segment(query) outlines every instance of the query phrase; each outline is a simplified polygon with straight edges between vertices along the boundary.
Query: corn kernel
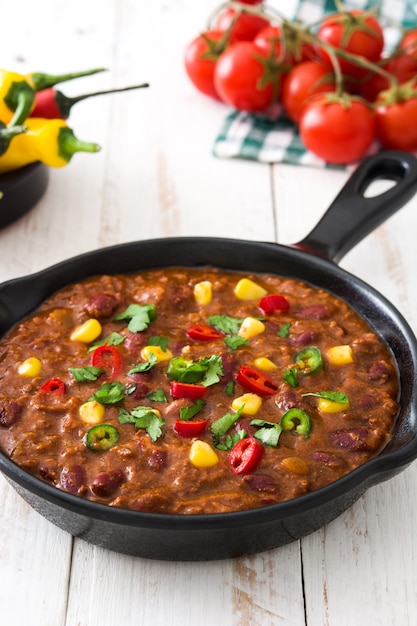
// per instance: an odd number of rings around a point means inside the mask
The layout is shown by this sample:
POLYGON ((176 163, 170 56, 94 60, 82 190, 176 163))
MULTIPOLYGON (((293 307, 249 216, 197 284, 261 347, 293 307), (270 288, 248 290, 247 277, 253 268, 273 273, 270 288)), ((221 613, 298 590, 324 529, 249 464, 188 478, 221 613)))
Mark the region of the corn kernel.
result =
POLYGON ((246 317, 241 324, 238 333, 239 336, 245 339, 249 339, 258 335, 265 331, 265 326, 263 322, 255 318, 251 317, 246 317))
POLYGON ((235 296, 242 300, 254 300, 259 299, 266 295, 267 291, 262 287, 248 278, 243 278, 239 280, 234 289, 235 296))
POLYGON ((150 356, 152 353, 158 362, 167 361, 172 359, 174 354, 168 349, 164 351, 160 346, 149 345, 144 347, 141 351, 141 357, 146 361, 150 360, 150 356))
POLYGON ((323 413, 335 413, 344 411, 348 409, 350 405, 349 402, 341 403, 343 402, 338 402, 324 398, 320 398, 318 405, 318 410, 323 413))
POLYGON ((340 345, 332 347, 327 350, 327 357, 329 361, 332 365, 339 366, 349 364, 353 362, 353 357, 352 348, 348 345, 340 345))
POLYGON ((261 370, 266 371, 272 371, 276 369, 277 369, 277 365, 274 363, 269 359, 265 357, 260 357, 254 360, 254 366, 261 370))
POLYGON ((87 402, 83 404, 79 407, 79 414, 82 421, 88 424, 97 424, 102 422, 104 418, 105 410, 104 406, 96 401, 92 400, 87 402))
POLYGON ((202 305, 206 305, 210 303, 212 299, 212 283, 209 281, 202 281, 196 284, 193 291, 195 300, 198 304, 202 305))
POLYGON ((309 467, 305 460, 299 457, 287 457, 282 460, 282 464, 286 467, 285 468, 293 473, 300 475, 304 475, 309 473, 309 467))
POLYGON ((232 408, 237 412, 242 406, 242 414, 255 415, 259 410, 262 404, 262 399, 257 395, 253 393, 248 393, 236 398, 232 402, 232 408))
POLYGON ((18 369, 18 373, 22 376, 29 377, 33 377, 38 376, 41 370, 42 365, 40 360, 35 357, 29 357, 19 365, 18 369))
POLYGON ((201 440, 195 440, 192 444, 190 449, 189 458, 190 462, 196 467, 203 468, 211 467, 217 464, 219 460, 217 454, 209 444, 201 440))
POLYGON ((100 335, 102 331, 101 323, 93 317, 82 324, 76 327, 69 338, 73 341, 78 341, 84 343, 90 343, 97 339, 100 335))

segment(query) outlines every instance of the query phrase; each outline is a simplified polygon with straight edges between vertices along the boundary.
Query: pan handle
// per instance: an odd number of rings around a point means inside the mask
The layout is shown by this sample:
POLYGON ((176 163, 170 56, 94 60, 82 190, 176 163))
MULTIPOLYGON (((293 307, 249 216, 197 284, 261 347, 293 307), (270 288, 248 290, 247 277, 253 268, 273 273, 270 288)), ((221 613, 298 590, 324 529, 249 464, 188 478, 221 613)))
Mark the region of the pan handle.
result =
POLYGON ((292 246, 337 263, 359 242, 409 201, 417 191, 417 159, 410 154, 398 151, 382 151, 363 162, 354 172, 314 229, 302 240, 292 246), (373 197, 365 197, 364 195, 369 185, 379 179, 395 181, 395 185, 383 193, 373 197))

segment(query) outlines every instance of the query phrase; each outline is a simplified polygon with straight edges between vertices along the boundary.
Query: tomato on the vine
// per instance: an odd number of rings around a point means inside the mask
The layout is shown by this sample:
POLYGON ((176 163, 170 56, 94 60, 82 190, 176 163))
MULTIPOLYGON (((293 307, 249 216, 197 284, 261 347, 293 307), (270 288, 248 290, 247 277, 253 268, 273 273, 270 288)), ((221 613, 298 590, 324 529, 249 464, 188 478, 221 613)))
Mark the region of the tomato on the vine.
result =
MULTIPOLYGON (((393 77, 400 85, 412 80, 417 80, 417 59, 407 55, 399 55, 388 59, 381 67, 393 77)), ((360 89, 360 95, 370 102, 375 102, 380 93, 390 88, 394 83, 381 74, 375 72, 370 78, 362 83, 360 89)))
POLYGON ((227 31, 231 28, 230 38, 229 42, 244 41, 252 41, 261 29, 269 25, 269 21, 261 16, 252 13, 244 12, 244 11, 236 18, 238 11, 233 8, 226 8, 219 14, 215 22, 215 26, 216 30, 227 31), (235 18, 236 22, 232 25, 235 18))
POLYGON ((193 40, 186 48, 184 60, 186 72, 194 85, 199 91, 214 98, 219 99, 219 97, 214 86, 214 72, 216 63, 220 55, 225 48, 223 41, 224 33, 221 31, 211 30, 202 33, 193 40))
POLYGON ((399 44, 399 48, 405 52, 408 55, 417 60, 417 29, 413 28, 405 32, 399 44))
POLYGON ((319 93, 334 92, 335 88, 335 83, 334 76, 330 68, 322 62, 318 61, 306 61, 296 66, 284 77, 282 87, 281 96, 281 100, 285 110, 289 118, 296 123, 298 123, 303 109, 307 101, 313 96, 319 93))
POLYGON ((254 112, 265 111, 277 100, 279 87, 279 75, 261 50, 251 42, 241 41, 233 44, 220 56, 215 69, 214 80, 215 88, 222 100, 231 106, 243 111, 254 112))
MULTIPOLYGON (((360 56, 374 63, 380 60, 384 44, 384 35, 381 25, 375 16, 368 12, 357 9, 331 14, 321 22, 317 34, 319 40, 340 50, 355 55, 360 56)), ((351 61, 337 56, 342 73, 347 76, 360 79, 370 71, 351 61)), ((329 55, 324 46, 318 45, 318 51, 321 57, 327 62, 331 62, 329 55)))
POLYGON ((283 27, 270 25, 259 31, 254 39, 254 43, 268 55, 272 54, 276 59, 281 61, 290 70, 293 65, 317 57, 313 45, 305 42, 301 38, 298 32, 292 28, 290 28, 284 24, 283 27))
POLYGON ((404 99, 398 98, 390 98, 388 91, 383 93, 380 99, 376 100, 375 107, 376 135, 381 144, 387 149, 402 150, 412 152, 417 150, 417 90, 406 95, 404 93, 404 99))
POLYGON ((368 105, 360 99, 343 94, 342 96, 321 94, 313 98, 305 107, 301 115, 299 126, 300 136, 306 148, 328 163, 339 164, 345 164, 355 162, 363 156, 371 145, 375 135, 375 121, 373 113, 368 105))

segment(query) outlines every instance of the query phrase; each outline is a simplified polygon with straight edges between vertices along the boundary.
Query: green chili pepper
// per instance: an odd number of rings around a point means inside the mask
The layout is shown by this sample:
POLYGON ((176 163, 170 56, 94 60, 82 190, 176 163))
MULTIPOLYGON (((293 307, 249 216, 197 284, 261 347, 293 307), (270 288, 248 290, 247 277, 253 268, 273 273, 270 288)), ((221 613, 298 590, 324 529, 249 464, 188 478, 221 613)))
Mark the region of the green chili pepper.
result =
POLYGON ((306 439, 310 433, 311 427, 311 420, 308 414, 304 411, 300 409, 296 408, 292 408, 287 411, 281 418, 279 423, 283 430, 287 431, 295 429, 298 434, 303 435, 306 439))
POLYGON ((106 451, 113 447, 117 442, 119 438, 119 433, 116 427, 110 424, 98 424, 89 429, 85 436, 84 441, 88 448, 93 451, 106 451))
POLYGON ((319 372, 323 369, 323 361, 321 353, 319 349, 313 345, 309 347, 305 348, 296 354, 294 358, 294 363, 297 365, 299 374, 304 376, 305 375, 315 374, 319 372))

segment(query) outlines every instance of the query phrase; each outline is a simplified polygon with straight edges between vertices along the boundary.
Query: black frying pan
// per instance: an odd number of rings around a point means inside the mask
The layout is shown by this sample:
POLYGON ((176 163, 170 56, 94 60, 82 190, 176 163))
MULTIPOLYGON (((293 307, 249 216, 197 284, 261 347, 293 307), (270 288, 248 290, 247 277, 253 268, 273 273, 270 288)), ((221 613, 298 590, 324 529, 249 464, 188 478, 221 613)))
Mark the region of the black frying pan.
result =
POLYGON ((400 409, 391 441, 381 454, 337 481, 317 491, 286 502, 259 509, 213 515, 165 515, 124 510, 88 501, 55 488, 29 475, 0 453, 0 469, 19 494, 46 518, 65 530, 94 544, 120 552, 150 558, 172 560, 207 560, 234 557, 278 547, 313 532, 341 514, 370 487, 397 474, 417 457, 417 342, 409 326, 397 310, 371 287, 340 268, 336 264, 351 248, 409 200, 417 190, 417 160, 410 155, 394 152, 383 152, 373 157, 358 168, 317 226, 305 239, 292 247, 274 244, 222 238, 173 238, 135 242, 102 249, 76 257, 30 276, 10 281, 0 286, 0 333, 4 333, 55 291, 70 283, 95 274, 124 273, 157 267, 214 265, 221 268, 254 272, 266 272, 293 277, 323 288, 348 301, 388 344, 397 363, 401 387, 400 409), (365 199, 364 192, 372 182, 380 178, 396 181, 395 186, 377 197, 365 199))

